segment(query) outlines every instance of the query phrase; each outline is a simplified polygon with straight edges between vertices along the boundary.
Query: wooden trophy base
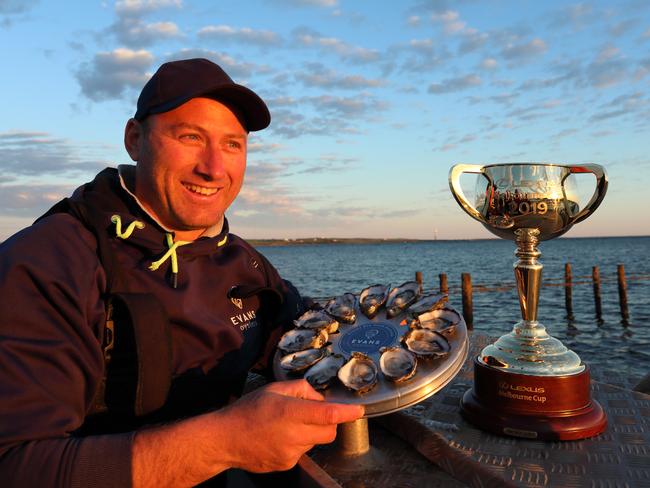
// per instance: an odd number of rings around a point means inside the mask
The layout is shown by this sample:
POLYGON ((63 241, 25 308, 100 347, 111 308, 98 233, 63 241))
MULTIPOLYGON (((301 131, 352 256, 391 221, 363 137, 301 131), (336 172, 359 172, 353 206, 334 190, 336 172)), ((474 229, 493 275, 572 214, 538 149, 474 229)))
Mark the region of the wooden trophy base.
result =
POLYGON ((474 386, 464 394, 461 403, 461 412, 466 420, 483 430, 503 435, 543 440, 576 440, 594 436, 604 431, 607 425, 607 419, 602 407, 590 396, 590 378, 588 365, 581 373, 558 376, 535 376, 514 373, 486 365, 478 358, 474 359, 474 386))

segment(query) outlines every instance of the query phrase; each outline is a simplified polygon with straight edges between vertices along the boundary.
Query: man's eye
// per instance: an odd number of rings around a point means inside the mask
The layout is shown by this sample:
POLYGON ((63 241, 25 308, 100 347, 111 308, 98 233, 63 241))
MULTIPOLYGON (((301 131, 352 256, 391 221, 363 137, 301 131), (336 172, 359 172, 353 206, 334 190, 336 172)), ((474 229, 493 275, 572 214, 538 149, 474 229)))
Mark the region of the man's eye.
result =
POLYGON ((200 135, 192 133, 188 134, 182 134, 180 137, 180 139, 187 141, 199 141, 201 140, 200 135))
POLYGON ((235 140, 228 140, 226 144, 228 148, 233 149, 240 149, 242 148, 242 144, 239 141, 235 140))

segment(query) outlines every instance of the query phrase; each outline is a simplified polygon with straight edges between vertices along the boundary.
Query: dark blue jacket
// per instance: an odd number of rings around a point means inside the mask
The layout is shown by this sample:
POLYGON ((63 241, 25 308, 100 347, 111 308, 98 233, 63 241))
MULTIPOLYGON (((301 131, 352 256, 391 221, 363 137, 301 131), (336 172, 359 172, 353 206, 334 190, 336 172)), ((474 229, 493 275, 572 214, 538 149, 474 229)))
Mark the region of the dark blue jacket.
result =
MULTIPOLYGON (((132 432, 101 435, 101 428, 83 430, 105 371, 105 361, 101 347, 106 319, 107 276, 98 256, 98 238, 77 218, 67 213, 54 213, 8 239, 0 247, 0 478, 5 486, 129 486, 132 432)), ((199 239, 177 249, 178 273, 176 289, 170 285, 171 257, 153 272, 149 267, 169 250, 164 230, 148 216, 120 186, 116 169, 107 169, 75 192, 70 202, 92 209, 120 270, 118 291, 153 294, 163 306, 170 324, 172 386, 166 406, 149 418, 135 420, 135 424, 192 415, 209 408, 219 407, 240 394, 250 368, 267 366, 282 329, 300 310, 299 299, 268 261, 241 238, 229 233, 227 220, 219 236, 199 239), (120 217, 122 232, 134 219, 146 224, 125 239, 116 237, 115 215, 120 217), (259 290, 269 290, 280 298, 274 306, 259 290), (233 287, 246 291, 237 298, 232 296, 233 287), (213 392, 207 395, 193 394, 198 391, 213 392)), ((107 431, 122 431, 124 426, 111 429, 110 416, 107 431)))

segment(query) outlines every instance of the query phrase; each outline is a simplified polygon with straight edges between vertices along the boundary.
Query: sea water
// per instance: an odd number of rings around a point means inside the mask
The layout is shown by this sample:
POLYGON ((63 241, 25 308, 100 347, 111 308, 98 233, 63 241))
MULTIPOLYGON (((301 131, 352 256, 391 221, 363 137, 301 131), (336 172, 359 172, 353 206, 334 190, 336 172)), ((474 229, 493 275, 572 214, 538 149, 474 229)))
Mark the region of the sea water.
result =
MULTIPOLYGON (((612 238, 561 238, 540 243, 538 247, 542 254, 539 260, 544 266, 538 318, 547 328, 550 334, 559 339, 593 367, 604 367, 639 379, 650 371, 650 237, 616 237, 612 238), (627 323, 622 322, 617 281, 617 264, 625 265, 627 281, 627 297, 630 316, 627 323), (573 276, 573 319, 568 319, 565 304, 564 266, 567 262, 571 264, 573 276), (602 320, 596 320, 593 287, 591 278, 593 266, 599 266, 601 276, 602 320)), ((366 286, 378 283, 397 285, 415 278, 415 271, 423 272, 425 291, 438 291, 440 273, 447 273, 451 305, 462 312, 461 290, 461 273, 470 273, 473 286, 473 308, 474 328, 497 337, 510 331, 514 323, 521 319, 513 271, 515 243, 506 240, 488 239, 461 241, 426 241, 410 243, 349 244, 324 244, 264 247, 258 248, 279 271, 282 276, 295 284, 302 294, 322 299, 346 292, 358 293, 366 286)))

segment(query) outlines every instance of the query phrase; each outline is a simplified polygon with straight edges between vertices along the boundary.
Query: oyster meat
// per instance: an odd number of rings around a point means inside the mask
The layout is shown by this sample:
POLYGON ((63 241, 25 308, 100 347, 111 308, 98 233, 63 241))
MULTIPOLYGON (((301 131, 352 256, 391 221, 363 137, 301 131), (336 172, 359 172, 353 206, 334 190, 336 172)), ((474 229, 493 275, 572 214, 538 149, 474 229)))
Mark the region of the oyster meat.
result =
POLYGON ((420 285, 414 281, 410 281, 404 283, 398 287, 392 289, 389 293, 386 302, 386 307, 387 311, 386 316, 388 318, 394 317, 416 301, 420 295, 420 285))
POLYGON ((382 353, 379 361, 381 370, 385 377, 395 382, 400 382, 410 379, 415 374, 417 365, 417 358, 413 353, 401 347, 384 348, 380 349, 382 353))
POLYGON ((295 328, 310 329, 326 329, 329 334, 334 333, 338 330, 339 324, 334 318, 325 312, 325 310, 309 310, 294 321, 295 328))
POLYGON ((324 329, 292 329, 285 333, 280 339, 278 343, 278 348, 286 354, 312 348, 321 348, 328 340, 328 332, 324 329))
POLYGON ((461 320, 460 315, 455 310, 448 308, 441 308, 420 315, 409 325, 412 327, 416 327, 433 330, 443 333, 452 333, 461 320))
POLYGON ((337 375, 340 381, 349 389, 357 393, 362 394, 368 392, 377 384, 378 374, 378 368, 372 359, 363 353, 357 352, 352 352, 350 359, 340 368, 337 375))
POLYGON ((356 309, 355 311, 356 297, 351 293, 347 293, 329 300, 325 306, 325 311, 336 319, 348 324, 353 324, 356 320, 356 309))
POLYGON ((416 318, 422 314, 428 312, 444 307, 447 301, 447 294, 434 294, 424 296, 408 307, 407 311, 409 316, 416 318))
POLYGON ((326 351, 320 348, 312 348, 288 354, 282 357, 280 361, 280 366, 285 370, 289 372, 296 373, 304 370, 314 365, 324 358, 326 351))
POLYGON ((423 358, 432 358, 446 356, 450 350, 450 346, 447 340, 439 333, 428 329, 418 328, 412 328, 403 337, 403 342, 408 350, 412 352, 417 356, 423 358))
POLYGON ((359 306, 361 310, 367 317, 372 319, 378 312, 380 308, 386 301, 390 286, 388 286, 377 284, 366 288, 360 293, 359 300, 359 306))
POLYGON ((339 369, 344 365, 346 361, 343 355, 339 354, 328 354, 314 365, 310 367, 305 374, 304 377, 314 389, 321 390, 328 388, 332 382, 337 376, 339 369))

